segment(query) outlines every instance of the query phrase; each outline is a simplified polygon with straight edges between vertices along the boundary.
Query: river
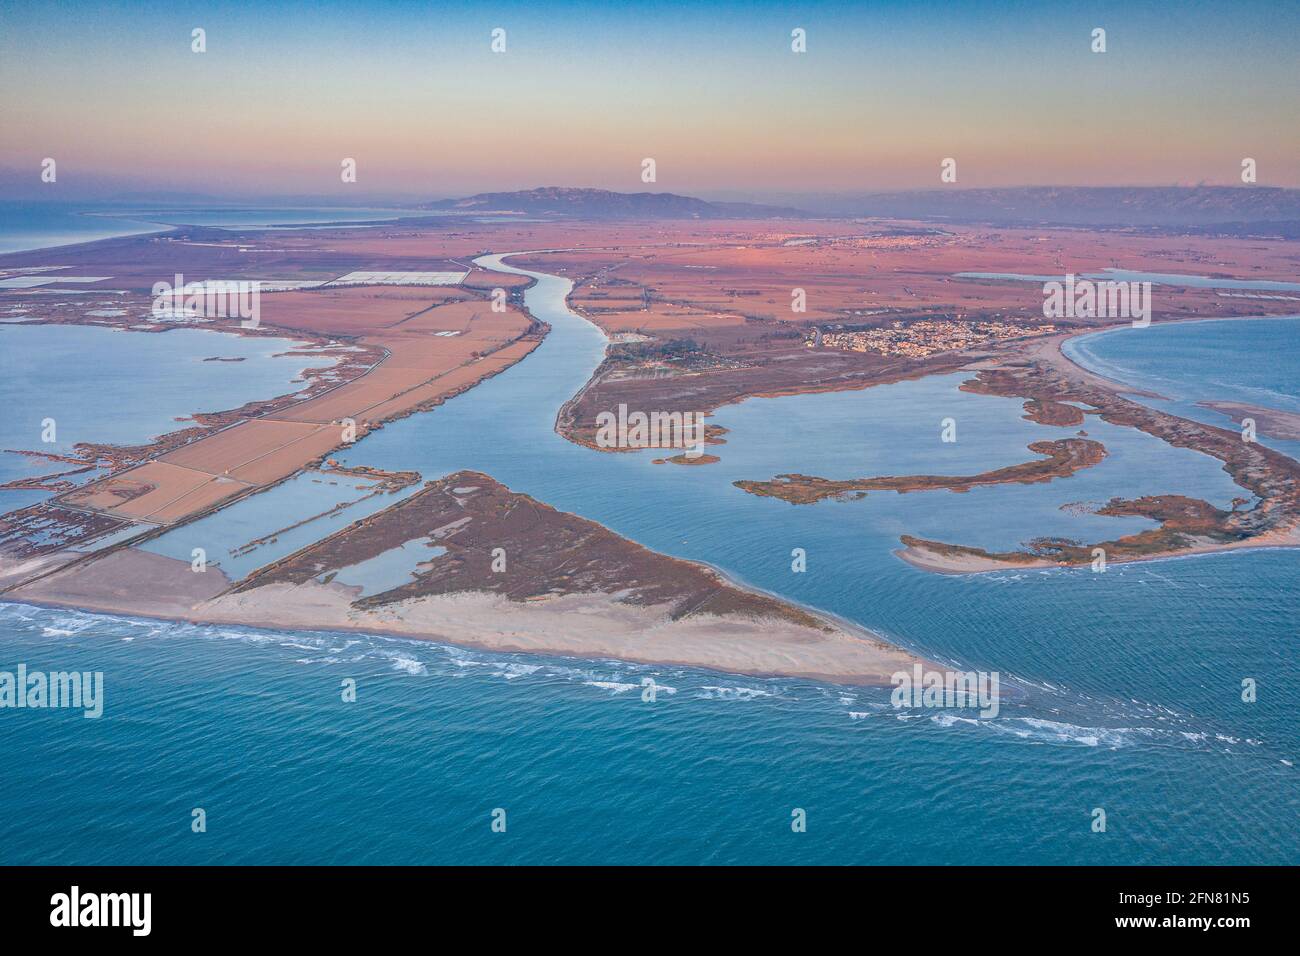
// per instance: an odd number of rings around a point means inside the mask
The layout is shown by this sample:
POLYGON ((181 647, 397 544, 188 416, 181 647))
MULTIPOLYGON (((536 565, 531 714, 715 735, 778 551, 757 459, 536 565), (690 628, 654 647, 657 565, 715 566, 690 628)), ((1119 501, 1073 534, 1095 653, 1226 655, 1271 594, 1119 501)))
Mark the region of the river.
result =
POLYGON ((667 553, 711 563, 738 579, 850 619, 931 656, 1001 673, 1012 695, 996 720, 976 720, 958 711, 892 710, 885 693, 796 680, 743 678, 689 669, 471 652, 432 643, 363 636, 175 624, 0 604, 7 658, 33 667, 103 670, 106 716, 84 721, 77 712, 0 712, 0 757, 19 770, 0 794, 0 851, 6 862, 1137 863, 1300 862, 1295 724, 1287 701, 1297 681, 1295 551, 1261 551, 1086 570, 1052 570, 952 577, 919 572, 891 554, 904 531, 985 546, 1047 531, 1082 535, 1121 524, 1059 506, 1104 495, 1181 491, 1224 503, 1238 490, 1208 457, 1099 422, 1087 428, 1113 452, 1103 464, 1064 481, 793 506, 740 493, 730 482, 796 470, 833 477, 981 468, 1025 460, 1027 442, 1060 433, 1023 420, 1018 401, 959 392, 960 374, 850 392, 747 401, 718 411, 713 421, 730 429, 718 464, 689 468, 652 464, 650 454, 606 455, 565 441, 553 432, 556 409, 583 384, 604 353, 604 335, 565 307, 568 280, 539 274, 526 302, 553 330, 529 359, 433 411, 392 423, 349 449, 347 463, 419 470, 426 479, 468 467, 667 553), (939 442, 939 420, 957 418, 959 442, 939 442), (665 688, 652 704, 638 693, 645 675, 665 688), (193 807, 208 811, 209 833, 190 832, 193 807), (790 550, 807 549, 808 573, 791 573, 790 550), (1241 701, 1242 678, 1259 679, 1259 701, 1241 701), (508 810, 508 833, 490 832, 491 810, 508 810), (358 680, 358 702, 340 702, 342 679, 358 680), (791 809, 807 810, 808 832, 791 833, 791 809), (1094 809, 1107 811, 1107 833, 1092 832, 1094 809))

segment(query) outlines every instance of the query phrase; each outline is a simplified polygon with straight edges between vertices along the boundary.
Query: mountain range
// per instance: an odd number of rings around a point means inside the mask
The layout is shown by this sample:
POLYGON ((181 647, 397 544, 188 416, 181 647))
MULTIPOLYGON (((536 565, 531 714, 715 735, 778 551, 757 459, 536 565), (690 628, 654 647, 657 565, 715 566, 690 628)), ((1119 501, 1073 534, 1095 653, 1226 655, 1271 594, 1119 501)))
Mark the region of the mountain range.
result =
POLYGON ((552 186, 520 191, 484 193, 460 199, 449 199, 423 204, 415 208, 447 212, 493 214, 509 213, 536 216, 552 216, 588 219, 723 219, 793 217, 808 215, 798 209, 741 202, 712 202, 697 198, 669 193, 623 193, 600 189, 557 187, 552 186))

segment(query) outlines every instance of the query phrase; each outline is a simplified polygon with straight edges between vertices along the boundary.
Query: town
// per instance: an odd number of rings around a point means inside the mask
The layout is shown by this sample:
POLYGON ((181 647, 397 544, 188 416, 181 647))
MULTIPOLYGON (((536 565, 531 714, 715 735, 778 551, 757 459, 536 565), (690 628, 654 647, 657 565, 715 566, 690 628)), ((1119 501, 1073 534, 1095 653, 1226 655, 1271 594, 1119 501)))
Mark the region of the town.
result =
POLYGON ((895 321, 887 328, 856 328, 836 327, 811 329, 804 343, 807 348, 821 347, 917 358, 940 352, 964 349, 981 345, 992 340, 1002 340, 1053 333, 1057 327, 1047 323, 1030 326, 1023 326, 1001 321, 971 321, 922 319, 910 322, 895 321))

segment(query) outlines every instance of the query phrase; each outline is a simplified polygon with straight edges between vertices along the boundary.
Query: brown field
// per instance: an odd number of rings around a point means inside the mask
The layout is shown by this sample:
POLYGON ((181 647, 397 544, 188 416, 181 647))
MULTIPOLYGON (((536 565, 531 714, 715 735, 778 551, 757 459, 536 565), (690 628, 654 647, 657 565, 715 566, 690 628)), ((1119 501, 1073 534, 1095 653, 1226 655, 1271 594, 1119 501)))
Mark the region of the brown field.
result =
POLYGON ((583 313, 608 333, 633 332, 649 334, 745 325, 746 319, 742 314, 707 311, 655 302, 645 309, 622 311, 606 311, 576 302, 583 313))
POLYGON ((461 284, 463 288, 490 291, 497 288, 502 288, 508 291, 522 289, 531 284, 532 280, 527 277, 475 268, 471 270, 461 284))
POLYGON ((261 297, 261 323, 267 326, 334 335, 355 335, 395 326, 412 316, 448 302, 456 302, 470 297, 470 293, 454 287, 371 287, 366 286, 266 293, 261 297))
POLYGON ((320 426, 303 423, 257 420, 248 420, 231 428, 225 429, 164 457, 163 461, 215 475, 229 474, 241 466, 254 462, 274 450, 302 439, 320 430, 320 426))
MULTIPOLYGON (((247 489, 249 485, 232 477, 213 477, 203 484, 167 503, 149 514, 139 516, 150 521, 166 524, 179 520, 193 514, 200 513, 236 494, 247 489)), ((131 517, 129 507, 116 509, 116 513, 131 517)))
MULTIPOLYGON (((521 339, 531 328, 531 321, 514 306, 504 313, 493 312, 486 302, 446 297, 445 304, 430 308, 417 297, 351 296, 358 308, 374 308, 349 322, 351 328, 382 328, 394 319, 393 303, 424 306, 417 321, 361 339, 362 344, 384 348, 388 359, 363 376, 306 401, 250 419, 201 438, 132 471, 90 485, 65 498, 68 503, 123 516, 167 522, 198 514, 242 488, 276 483, 344 444, 343 419, 353 419, 360 439, 369 425, 435 405, 525 356, 540 339, 521 339), (215 475, 227 479, 233 487, 211 482, 215 475), (454 329, 458 335, 443 337, 434 333, 454 329)), ((306 318, 312 311, 301 304, 297 311, 306 318)))
MULTIPOLYGON (((808 324, 890 318, 959 313, 968 317, 1041 317, 1042 291, 1036 283, 956 279, 957 272, 1008 272, 1057 275, 1125 268, 1157 272, 1228 275, 1241 279, 1293 278, 1300 264, 1296 243, 1270 240, 1153 236, 1079 230, 944 226, 939 233, 914 235, 877 234, 879 223, 791 223, 792 232, 773 232, 773 224, 729 224, 735 231, 716 234, 703 246, 669 245, 651 249, 644 240, 619 243, 616 236, 602 236, 613 248, 537 254, 511 259, 513 265, 564 274, 576 280, 571 302, 608 331, 683 329, 732 324, 737 313, 756 322, 808 324), (792 312, 791 297, 795 288, 806 290, 807 312, 792 312), (786 246, 781 243, 793 236, 822 238, 809 245, 786 246), (697 312, 714 313, 715 321, 696 321, 697 312), (676 314, 684 320, 676 327, 662 320, 676 314), (634 324, 638 313, 644 316, 645 326, 634 324)), ((1283 314, 1296 311, 1296 303, 1226 298, 1212 290, 1155 287, 1155 319, 1206 315, 1283 314)), ((697 231, 684 228, 681 240, 697 231)))
POLYGON ((538 339, 525 339, 510 344, 490 355, 477 359, 473 363, 456 367, 431 379, 428 383, 412 389, 390 400, 367 409, 366 418, 373 421, 383 421, 402 416, 413 410, 427 408, 459 393, 486 377, 496 374, 523 358, 539 344, 538 339))
POLYGON ((426 381, 429 375, 420 369, 389 369, 385 363, 368 374, 319 397, 290 408, 276 415, 277 420, 300 422, 331 423, 349 417, 361 422, 369 409, 426 381))
POLYGON ((123 518, 156 521, 170 520, 163 514, 187 513, 211 505, 249 486, 232 478, 217 479, 210 473, 162 461, 152 461, 123 473, 94 483, 63 496, 61 501, 71 506, 106 512, 123 518))

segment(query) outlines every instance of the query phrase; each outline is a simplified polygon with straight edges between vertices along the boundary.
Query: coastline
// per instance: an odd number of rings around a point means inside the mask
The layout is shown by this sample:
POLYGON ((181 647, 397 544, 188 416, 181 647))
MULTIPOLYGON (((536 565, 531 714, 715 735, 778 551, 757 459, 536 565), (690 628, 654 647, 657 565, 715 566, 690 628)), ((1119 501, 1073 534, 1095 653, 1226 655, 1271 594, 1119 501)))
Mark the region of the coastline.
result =
MULTIPOLYGON (((182 585, 179 600, 163 594, 118 596, 114 589, 131 580, 153 580, 131 564, 144 560, 159 578, 193 577, 184 561, 169 575, 159 561, 123 544, 93 555, 77 554, 69 568, 42 569, 40 578, 7 591, 12 600, 124 614, 146 613, 197 623, 237 623, 251 626, 360 631, 495 650, 705 667, 731 673, 805 677, 837 683, 887 683, 889 675, 919 659, 866 629, 738 583, 711 569, 734 589, 802 612, 827 626, 814 627, 777 616, 726 614, 679 618, 670 603, 629 603, 619 591, 559 591, 512 602, 471 583, 450 593, 421 595, 385 602, 376 609, 359 606, 360 590, 329 581, 274 582, 246 589, 226 580, 219 590, 194 594, 182 585), (57 592, 72 576, 94 574, 117 564, 117 579, 68 599, 57 592)), ((392 336, 373 338, 383 357, 363 373, 267 416, 274 424, 309 423, 317 427, 308 437, 332 448, 339 443, 323 434, 347 403, 361 421, 361 431, 435 405, 526 358, 550 330, 524 306, 527 326, 460 366, 437 373, 416 386, 404 381, 394 394, 371 396, 367 388, 388 373, 392 336), (523 352, 506 362, 482 360, 508 349, 523 352), (479 363, 490 367, 481 375, 465 374, 479 363), (444 379, 458 379, 450 390, 444 379)), ((1060 346, 1070 338, 1109 330, 1094 328, 1015 341, 1000 349, 944 354, 933 362, 881 368, 871 375, 803 383, 726 397, 714 407, 756 397, 868 388, 873 384, 961 369, 997 368, 1002 358, 1069 368, 1074 379, 1110 394, 1159 396, 1094 374, 1071 361, 1060 346)), ((1047 558, 1010 561, 963 552, 959 547, 922 542, 894 554, 917 567, 942 573, 976 573, 1013 567, 1054 567, 1063 563, 1047 558)), ((531 253, 515 252, 475 257, 474 267, 536 279, 542 275, 569 283, 559 306, 600 333, 608 348, 609 334, 568 302, 574 282, 566 277, 509 265, 505 261, 531 253)), ((565 414, 600 382, 601 363, 557 412, 553 431, 579 444, 587 444, 562 426, 565 414)), ((1215 543, 1137 558, 1113 557, 1115 562, 1258 546, 1256 537, 1237 542, 1215 543)), ((194 458, 196 441, 183 448, 183 465, 219 474, 219 465, 194 458)), ((179 515, 172 527, 232 503, 230 497, 200 511, 179 515)), ((219 441, 207 443, 213 460, 225 454, 219 441)), ((247 424, 243 421, 215 432, 217 438, 247 424)), ((1033 462, 1010 468, 1017 480, 1033 462)), ((1294 544, 1294 532, 1277 540, 1279 546, 1294 544)), ((251 493, 284 479, 277 469, 269 482, 251 493)), ((113 504, 110 512, 124 515, 130 508, 113 504)), ((980 483, 981 476, 968 476, 958 484, 980 483)), ((699 565, 659 554, 664 561, 699 565)))
MULTIPOLYGON (((891 675, 921 660, 861 627, 733 581, 716 569, 652 552, 592 523, 602 534, 671 567, 716 581, 705 592, 706 611, 663 602, 664 595, 691 595, 690 586, 668 582, 643 602, 628 598, 629 588, 540 595, 516 602, 470 585, 449 594, 423 595, 372 609, 355 606, 359 591, 337 583, 302 582, 241 589, 218 572, 193 575, 188 564, 131 547, 159 534, 158 527, 88 554, 64 548, 48 553, 5 555, 5 599, 42 605, 201 623, 235 623, 261 627, 359 631, 494 650, 699 667, 735 674, 803 677, 832 683, 887 684, 891 675)), ((361 432, 439 403, 526 357, 550 329, 524 307, 525 328, 479 357, 479 361, 456 371, 456 387, 447 389, 437 380, 376 403, 367 400, 361 432)), ((364 373, 306 395, 276 400, 263 428, 303 417, 298 412, 321 405, 328 414, 306 416, 309 421, 336 419, 334 405, 390 364, 391 342, 375 342, 380 357, 364 373)), ((147 463, 175 457, 177 466, 221 474, 223 448, 252 426, 243 419, 214 429, 174 450, 131 449, 145 457, 134 468, 161 467, 147 463), (215 451, 200 459, 194 454, 210 447, 215 451)), ((302 472, 285 464, 242 493, 177 515, 161 527, 175 528, 302 472)), ((98 510, 107 518, 129 518, 134 503, 154 493, 147 490, 115 503, 110 492, 98 510)), ((96 488, 116 488, 127 469, 75 492, 84 497, 96 488)), ((536 276, 506 264, 509 253, 494 257, 503 274, 536 276)), ((644 574, 628 572, 624 576, 644 590, 644 574)), ((295 327, 292 333, 303 339, 312 333, 295 327)), ((480 270, 492 261, 475 261, 480 270)))
MULTIPOLYGON (((1300 547, 1300 518, 1286 513, 1287 501, 1283 498, 1274 524, 1230 540, 1197 533, 1199 529, 1175 531, 1171 540, 1189 542, 1158 550, 1126 552, 1113 546, 1177 527, 1176 508, 1148 515, 1163 521, 1162 529, 1103 544, 1107 564, 1146 562, 1237 551, 1300 547)), ((1073 560, 1063 560, 1026 551, 995 555, 979 548, 923 540, 905 535, 894 555, 917 569, 940 574, 974 574, 1005 570, 1086 567, 1091 563, 1085 549, 1074 548, 1073 560)), ((1157 394, 1100 376, 1074 361, 1061 346, 1070 339, 1124 327, 1116 326, 1107 329, 1079 331, 1035 341, 1020 356, 1031 369, 1041 366, 1057 374, 1067 389, 1072 383, 1099 390, 1124 403, 1123 395, 1162 398, 1157 394)), ((1137 405, 1140 417, 1123 422, 1169 441, 1169 435, 1149 423, 1167 420, 1194 432, 1220 436, 1225 430, 1137 405)), ((1221 460, 1238 485, 1254 492, 1242 481, 1259 463, 1235 466, 1228 457, 1181 437, 1177 443, 1221 460)), ((1134 502, 1112 501, 1113 513, 1139 513, 1138 505, 1159 505, 1159 499, 1147 498, 1134 502)), ((1022 387, 983 384, 991 394, 1017 395, 1027 390, 1022 387)), ((1265 466, 1275 458, 1293 470, 1294 462, 1285 455, 1265 449, 1260 453, 1265 466)), ((986 362, 971 366, 992 374, 1007 370, 1003 364, 986 362)), ((1241 317, 1176 320, 1200 322, 1233 321, 1241 317)), ((1261 495, 1265 514, 1276 503, 1261 495)), ((1235 512, 1221 514, 1225 522, 1237 516, 1235 512)), ((1103 405, 1094 406, 1104 416, 1110 411, 1103 405)), ((1221 403, 1200 403, 1212 408, 1221 403)), ((1223 531, 1212 527, 1203 530, 1223 531)))
MULTIPOLYGON (((1050 345, 1044 357, 1048 357, 1053 352, 1078 375, 1089 378, 1102 385, 1125 394, 1154 398, 1160 400, 1170 400, 1166 396, 1104 376, 1085 367, 1065 353, 1063 346, 1069 340, 1116 331, 1131 326, 1130 321, 1108 326, 1075 330, 1055 336, 1044 337, 1043 343, 1050 345), (1048 344, 1048 338, 1056 341, 1048 344)), ((1256 321, 1295 320, 1300 319, 1300 312, 1275 315, 1264 314, 1254 315, 1196 316, 1180 317, 1153 322, 1149 328, 1177 325, 1241 321, 1256 321)), ((1213 407, 1210 403, 1206 403, 1208 407, 1213 407)))
MULTIPOLYGON (((41 239, 43 244, 32 246, 23 245, 12 249, 0 243, 0 255, 31 253, 53 250, 66 251, 75 246, 87 245, 107 240, 163 235, 175 228, 171 225, 140 219, 128 219, 109 212, 68 211, 68 215, 111 222, 138 223, 141 228, 133 228, 125 231, 94 235, 90 238, 78 236, 64 241, 47 242, 53 236, 49 234, 35 235, 19 240, 25 242, 35 238, 41 239)), ((43 205, 20 200, 0 200, 0 212, 7 205, 43 205)), ((80 207, 77 202, 68 205, 80 207)))
MULTIPOLYGON (((1088 564, 1065 563, 1045 558, 1036 558, 1023 561, 1007 561, 972 553, 950 554, 914 543, 892 551, 896 557, 917 569, 933 573, 952 575, 986 574, 1001 571, 1058 569, 1085 570, 1088 564)), ((1240 541, 1193 546, 1152 555, 1107 557, 1107 565, 1136 564, 1256 550, 1300 549, 1300 528, 1289 532, 1279 531, 1240 541)))
POLYGON ((794 677, 842 685, 887 686, 893 673, 927 662, 864 629, 811 608, 805 611, 826 625, 824 632, 773 618, 709 615, 673 621, 667 605, 632 605, 611 594, 573 594, 517 603, 483 590, 405 600, 363 620, 352 605, 359 589, 338 584, 270 585, 242 593, 205 595, 230 583, 209 571, 203 576, 192 574, 188 562, 127 548, 101 560, 100 575, 70 594, 49 578, 4 596, 4 602, 188 623, 240 625, 282 631, 306 630, 374 634, 394 638, 435 642, 487 651, 585 659, 621 660, 639 664, 695 667, 724 673, 762 677, 794 677), (188 596, 143 595, 134 583, 145 573, 154 588, 161 581, 197 584, 188 596))

